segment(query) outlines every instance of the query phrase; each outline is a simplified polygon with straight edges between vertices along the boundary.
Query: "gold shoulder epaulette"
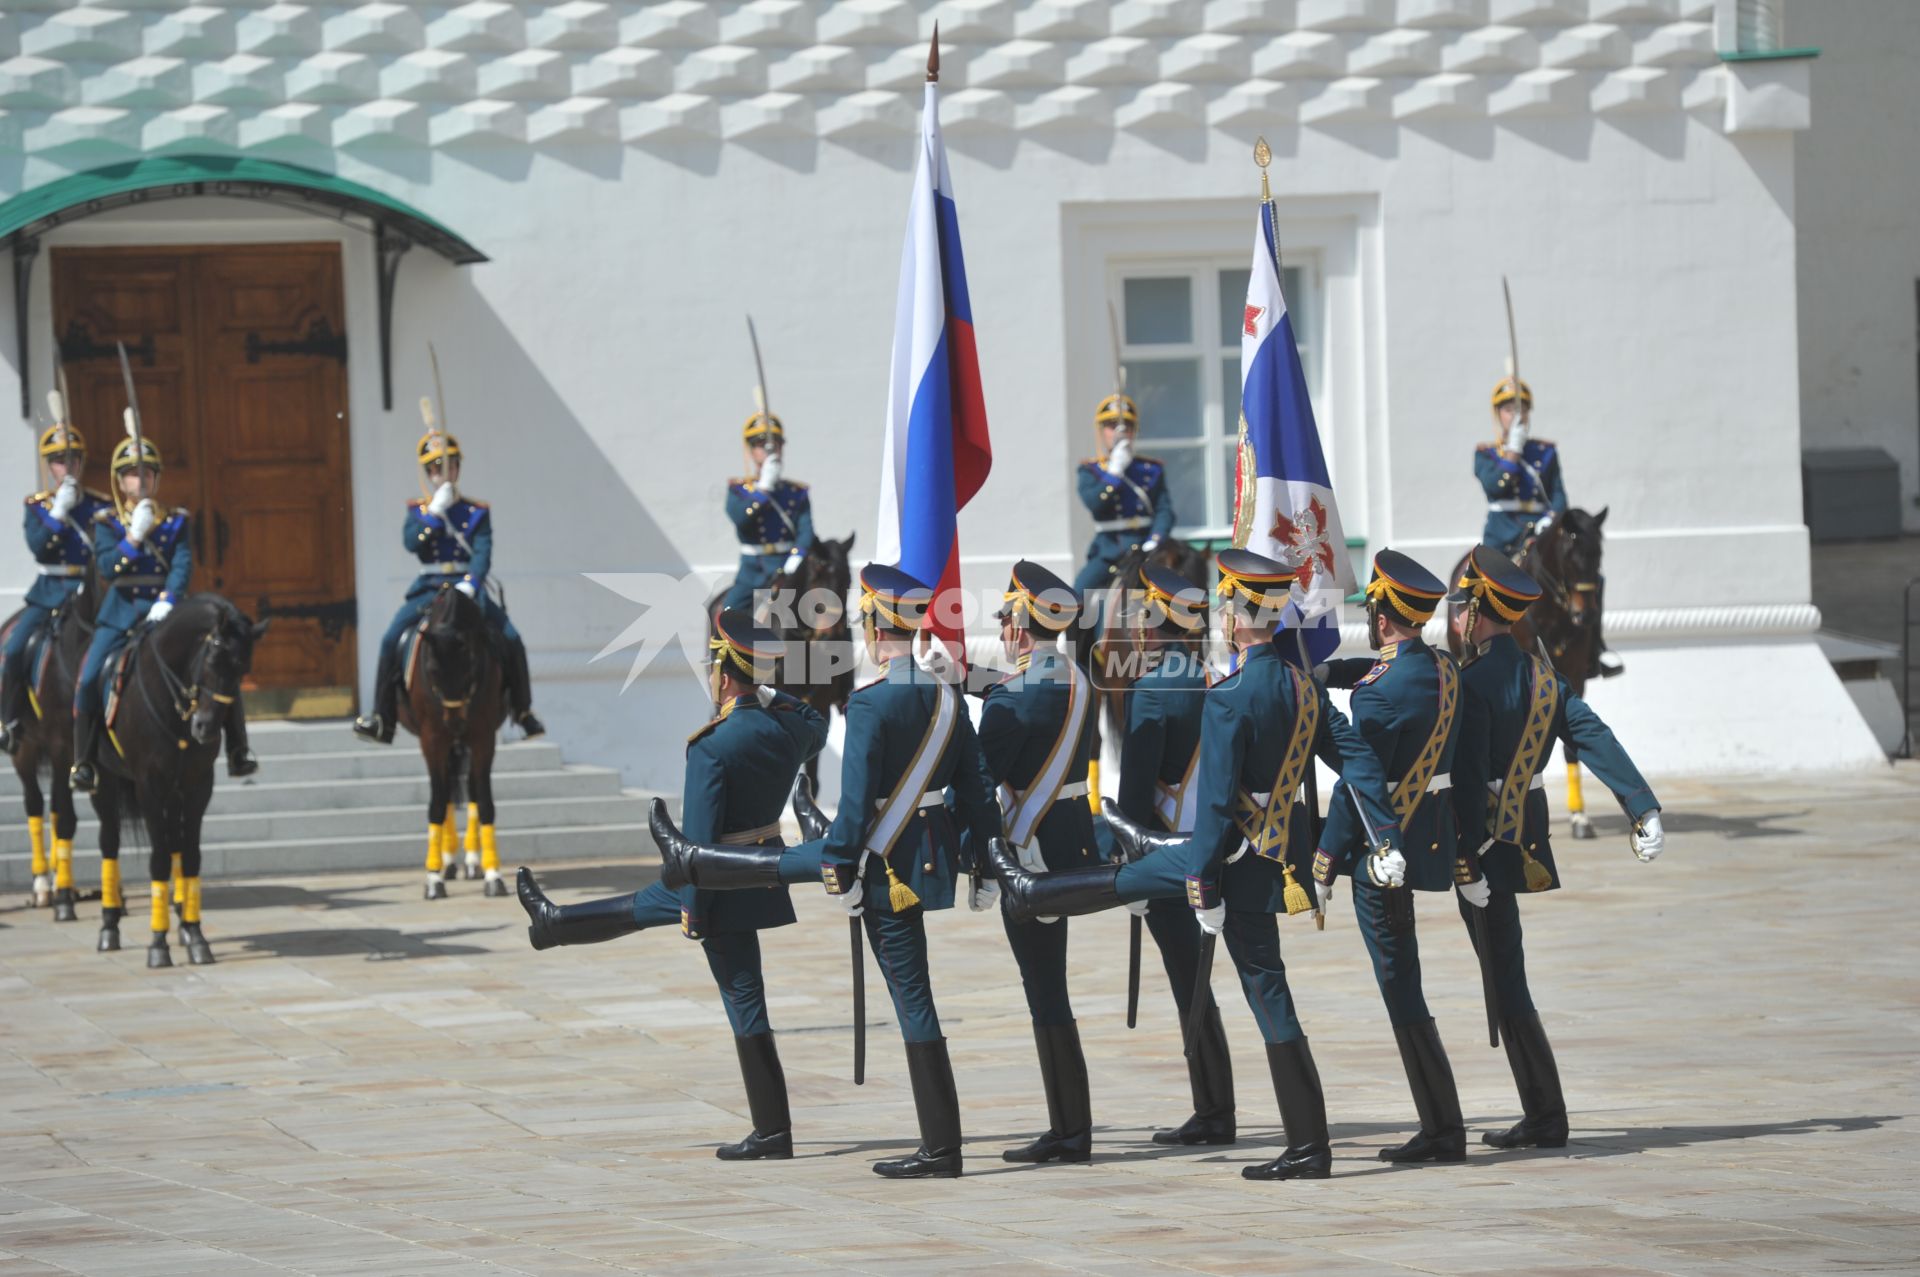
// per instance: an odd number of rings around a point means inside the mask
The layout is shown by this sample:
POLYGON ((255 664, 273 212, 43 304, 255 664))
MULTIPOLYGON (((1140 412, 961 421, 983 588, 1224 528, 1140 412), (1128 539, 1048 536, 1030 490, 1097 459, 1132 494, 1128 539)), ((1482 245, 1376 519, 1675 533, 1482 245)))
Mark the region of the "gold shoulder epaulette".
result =
POLYGON ((25 505, 32 506, 44 503, 50 498, 51 492, 35 492, 25 498, 25 505))
POLYGON ((93 516, 94 523, 105 523, 115 518, 114 512, 110 509, 96 510, 93 516))
POLYGON ((687 737, 687 742, 689 746, 696 743, 710 733, 724 720, 720 717, 715 717, 687 737))
POLYGON ((189 517, 191 512, 185 507, 175 507, 170 512, 170 516, 189 517))
POLYGON ((489 503, 467 496, 463 494, 460 499, 470 506, 483 510, 490 510, 489 503))
POLYGON ((809 485, 800 481, 783 479, 782 483, 787 486, 803 491, 807 490, 809 485))

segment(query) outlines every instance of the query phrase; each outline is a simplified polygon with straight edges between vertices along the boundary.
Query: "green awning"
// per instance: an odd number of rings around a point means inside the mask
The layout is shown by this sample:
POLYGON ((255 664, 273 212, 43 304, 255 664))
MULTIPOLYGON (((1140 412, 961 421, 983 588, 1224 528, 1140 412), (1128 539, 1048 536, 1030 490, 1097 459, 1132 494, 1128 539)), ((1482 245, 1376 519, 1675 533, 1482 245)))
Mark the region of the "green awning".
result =
POLYGON ((0 203, 0 245, 38 236, 59 226, 120 207, 158 200, 207 196, 256 200, 326 213, 344 220, 357 216, 428 248, 460 266, 487 261, 486 256, 458 234, 404 202, 353 181, 302 166, 250 157, 184 155, 148 157, 62 177, 0 203))

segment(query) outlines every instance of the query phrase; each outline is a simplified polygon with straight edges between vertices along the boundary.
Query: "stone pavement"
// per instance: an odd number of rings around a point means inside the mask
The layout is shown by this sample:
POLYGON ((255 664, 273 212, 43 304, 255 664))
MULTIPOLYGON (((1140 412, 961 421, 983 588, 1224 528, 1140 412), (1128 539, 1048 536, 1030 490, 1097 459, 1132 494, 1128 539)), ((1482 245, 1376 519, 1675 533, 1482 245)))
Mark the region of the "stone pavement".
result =
MULTIPOLYGON (((869 1173, 869 1160, 909 1148, 915 1128, 900 1048, 878 977, 869 973, 870 1080, 851 1087, 846 929, 817 891, 797 890, 802 923, 765 939, 800 1156, 726 1169, 710 1150, 749 1129, 726 1023, 697 948, 671 932, 534 955, 515 901, 485 901, 466 883, 447 902, 421 902, 416 869, 210 886, 206 928, 221 958, 214 967, 145 971, 137 918, 119 955, 93 954, 95 904, 64 927, 9 902, 0 923, 0 1274, 446 1273, 1122 1272, 1739 1273, 1920 1271, 1920 945, 1912 862, 1920 819, 1920 764, 1870 776, 1663 786, 1671 850, 1653 867, 1631 858, 1620 816, 1602 817, 1599 842, 1562 845, 1569 890, 1525 905, 1532 974, 1573 1109, 1574 1141, 1565 1152, 1474 1153, 1465 1167, 1392 1170, 1372 1154, 1409 1133, 1412 1107, 1343 891, 1325 934, 1296 919, 1282 938, 1330 1100, 1337 1176, 1324 1184, 1247 1184, 1239 1166, 1275 1155, 1279 1128, 1259 1042, 1224 959, 1215 974, 1235 1054, 1243 1143, 1227 1150, 1163 1151, 1147 1137, 1189 1111, 1173 1013, 1150 949, 1139 1030, 1124 1028, 1124 915, 1073 921, 1073 980, 1095 1089, 1096 1161, 1091 1167, 1010 1168, 997 1153, 1045 1125, 1032 1046, 1013 964, 996 919, 959 912, 932 919, 934 975, 963 1097, 970 1174, 956 1182, 888 1183, 869 1173)), ((1427 983, 1475 1130, 1512 1122, 1517 1105, 1502 1053, 1487 1050, 1474 962, 1450 900, 1421 899, 1427 983)), ((644 884, 629 861, 544 870, 563 901, 644 884)))

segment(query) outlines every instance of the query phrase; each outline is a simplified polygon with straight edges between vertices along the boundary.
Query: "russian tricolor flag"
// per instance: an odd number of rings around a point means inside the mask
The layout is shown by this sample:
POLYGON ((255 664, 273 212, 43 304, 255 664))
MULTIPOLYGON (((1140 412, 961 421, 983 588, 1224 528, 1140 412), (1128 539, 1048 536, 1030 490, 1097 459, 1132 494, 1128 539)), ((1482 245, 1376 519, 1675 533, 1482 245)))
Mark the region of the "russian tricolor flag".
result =
MULTIPOLYGON (((1254 501, 1245 548, 1300 568, 1284 623, 1303 632, 1310 664, 1326 660, 1339 644, 1339 604, 1356 589, 1343 531, 1281 285, 1270 205, 1261 203, 1243 322, 1240 480, 1236 485, 1237 505, 1254 501), (1251 486, 1244 470, 1251 463, 1251 486)), ((1236 507, 1236 528, 1245 513, 1236 507)))
POLYGON ((929 627, 957 657, 963 653, 957 514, 983 485, 991 467, 991 451, 952 183, 939 130, 937 83, 926 84, 921 145, 902 256, 893 344, 878 526, 878 561, 891 562, 937 590, 929 627))

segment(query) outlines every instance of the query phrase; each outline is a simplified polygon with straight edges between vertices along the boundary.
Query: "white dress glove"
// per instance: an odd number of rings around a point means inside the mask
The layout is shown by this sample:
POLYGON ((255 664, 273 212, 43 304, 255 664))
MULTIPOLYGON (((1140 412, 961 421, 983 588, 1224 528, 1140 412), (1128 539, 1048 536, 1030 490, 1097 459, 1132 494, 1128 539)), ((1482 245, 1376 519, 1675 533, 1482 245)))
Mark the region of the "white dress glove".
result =
POLYGON ((1550 510, 1545 513, 1534 523, 1532 535, 1536 538, 1544 534, 1553 524, 1556 514, 1550 510))
POLYGON ((174 606, 172 602, 163 599, 155 602, 150 609, 147 615, 147 620, 153 624, 157 624, 165 619, 172 611, 174 606))
POLYGON ((1125 477, 1133 456, 1131 440, 1123 438, 1115 443, 1108 456, 1106 469, 1108 473, 1117 477, 1125 477))
POLYGON ((1204 934, 1217 936, 1224 927, 1225 909, 1224 903, 1210 907, 1193 909, 1196 919, 1204 934))
POLYGON ((805 555, 797 549, 789 554, 780 571, 784 575, 791 575, 797 572, 805 561, 805 555))
POLYGON ((139 545, 152 530, 157 522, 157 510, 151 499, 143 499, 135 507, 130 517, 127 534, 127 538, 132 544, 139 545))
POLYGON ((435 516, 444 515, 456 499, 456 491, 451 483, 443 482, 435 490, 428 503, 428 511, 435 516))
POLYGON ((849 889, 841 893, 829 893, 829 897, 850 917, 859 917, 864 911, 863 901, 864 893, 864 882, 856 877, 849 889))
POLYGON ((979 878, 977 887, 969 885, 968 904, 972 912, 984 912, 994 909, 998 905, 1001 892, 999 884, 995 879, 983 875, 979 878))
POLYGON ((1664 850, 1664 833, 1658 808, 1642 818, 1635 829, 1630 832, 1630 845, 1636 856, 1643 862, 1653 862, 1664 850))
POLYGON ((781 460, 778 454, 770 454, 763 460, 756 483, 757 489, 764 492, 772 492, 777 488, 782 470, 781 460))
POLYGON ((1397 888, 1404 885, 1407 866, 1404 856, 1395 848, 1385 852, 1368 856, 1367 864, 1369 877, 1376 886, 1397 888))
POLYGON ((1327 912, 1328 906, 1333 894, 1332 884, 1323 883, 1315 879, 1313 884, 1318 910, 1323 915, 1327 912))
POLYGON ((1473 882, 1457 884, 1457 889, 1462 898, 1474 907, 1482 909, 1487 908, 1490 898, 1490 887, 1489 880, 1483 877, 1473 882))
POLYGON ((51 504, 51 513, 55 519, 64 519, 71 511, 77 503, 79 492, 78 483, 74 476, 69 475, 64 478, 54 494, 51 504))
POLYGON ((1141 545, 1142 552, 1146 554, 1151 554, 1155 552, 1161 544, 1161 538, 1157 535, 1150 535, 1141 545))
POLYGON ((475 598, 477 593, 476 588, 472 582, 465 580, 457 581, 454 587, 456 590, 471 599, 475 598))
POLYGON ((1529 437, 1529 427, 1524 419, 1516 419, 1509 429, 1505 449, 1517 455, 1524 456, 1529 437))

